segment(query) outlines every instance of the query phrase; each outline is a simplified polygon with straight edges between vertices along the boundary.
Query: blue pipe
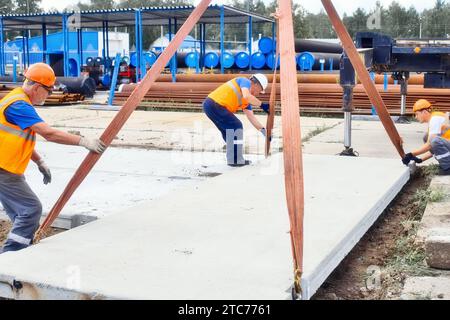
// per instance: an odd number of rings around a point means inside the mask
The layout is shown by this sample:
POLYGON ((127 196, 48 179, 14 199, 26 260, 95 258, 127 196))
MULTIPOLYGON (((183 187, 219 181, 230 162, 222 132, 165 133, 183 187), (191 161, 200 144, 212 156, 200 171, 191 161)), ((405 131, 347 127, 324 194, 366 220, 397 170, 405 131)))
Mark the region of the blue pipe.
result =
POLYGON ((386 73, 384 73, 384 91, 388 91, 388 74, 386 73))
POLYGON ((15 56, 13 58, 13 83, 17 83, 17 60, 15 56))
MULTIPOLYGON (((177 52, 176 50, 173 58, 173 62, 172 77, 173 82, 176 82, 177 66, 177 52)), ((175 17, 174 20, 174 30, 173 34, 176 34, 177 32, 178 27, 177 23, 177 19, 175 17)))
MULTIPOLYGON (((373 82, 375 82, 375 74, 374 72, 370 72, 370 77, 373 82)), ((373 104, 372 106, 372 115, 377 115, 376 110, 373 104)))
POLYGON ((112 105, 115 93, 115 88, 117 84, 118 78, 119 68, 120 70, 121 54, 119 53, 116 54, 114 69, 111 86, 110 87, 110 92, 109 96, 108 105, 112 105))

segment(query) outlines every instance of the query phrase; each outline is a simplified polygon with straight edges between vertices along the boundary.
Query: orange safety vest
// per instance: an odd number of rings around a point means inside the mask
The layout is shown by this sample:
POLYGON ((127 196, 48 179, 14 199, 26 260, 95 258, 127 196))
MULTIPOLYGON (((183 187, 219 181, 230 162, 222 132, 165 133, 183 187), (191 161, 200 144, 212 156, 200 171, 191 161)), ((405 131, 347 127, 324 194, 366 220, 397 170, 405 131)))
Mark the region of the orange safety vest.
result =
POLYGON ((444 124, 441 128, 441 137, 447 140, 450 140, 450 131, 449 122, 446 114, 442 112, 432 112, 431 117, 443 117, 447 119, 446 124, 444 124))
POLYGON ((0 101, 0 168, 11 173, 20 175, 24 174, 25 171, 32 156, 36 141, 36 135, 34 131, 28 128, 23 131, 19 126, 9 123, 6 119, 5 112, 8 107, 15 102, 19 101, 23 101, 31 105, 31 101, 25 93, 22 88, 16 88, 3 98, 0 101))
POLYGON ((243 98, 242 91, 239 85, 237 84, 236 79, 233 79, 220 86, 215 90, 208 95, 208 97, 217 103, 231 112, 234 113, 241 109, 246 109, 249 104, 247 100, 243 98))

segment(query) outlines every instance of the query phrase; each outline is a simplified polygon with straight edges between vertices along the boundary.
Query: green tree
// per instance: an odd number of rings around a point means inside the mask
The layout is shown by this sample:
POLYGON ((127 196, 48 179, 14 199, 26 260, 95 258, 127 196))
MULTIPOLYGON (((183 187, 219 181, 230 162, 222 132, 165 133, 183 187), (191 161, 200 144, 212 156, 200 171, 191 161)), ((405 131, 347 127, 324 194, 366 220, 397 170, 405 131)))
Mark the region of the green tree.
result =
POLYGON ((357 32, 366 31, 367 29, 367 22, 369 18, 369 14, 363 9, 362 8, 358 8, 353 14, 352 16, 348 16, 344 13, 343 21, 347 28, 351 36, 354 37, 357 32))
MULTIPOLYGON (((27 14, 43 12, 40 6, 42 0, 15 0, 15 8, 14 13, 19 14, 27 14)), ((10 11, 11 13, 11 8, 10 11)))
POLYGON ((327 15, 322 9, 318 14, 313 14, 309 13, 306 17, 306 23, 309 29, 308 34, 313 38, 325 38, 323 39, 331 38, 335 38, 336 35, 327 15))
POLYGON ((5 0, 0 0, 0 14, 7 14, 13 12, 14 12, 15 8, 15 2, 11 3, 11 1, 5 0))
POLYGON ((448 22, 448 17, 450 13, 450 8, 448 4, 446 4, 444 0, 437 0, 433 9, 426 10, 423 12, 422 17, 423 33, 424 37, 438 38, 443 37, 449 37, 450 30, 448 22))

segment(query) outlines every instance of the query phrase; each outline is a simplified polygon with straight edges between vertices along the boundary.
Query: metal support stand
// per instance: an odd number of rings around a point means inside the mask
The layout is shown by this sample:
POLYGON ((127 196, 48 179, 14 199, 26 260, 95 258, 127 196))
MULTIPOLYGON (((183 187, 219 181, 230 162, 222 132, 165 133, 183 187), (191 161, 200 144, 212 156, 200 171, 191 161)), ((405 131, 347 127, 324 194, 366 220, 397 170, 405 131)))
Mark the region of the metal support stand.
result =
POLYGON ((358 156, 358 154, 351 146, 352 115, 353 107, 353 91, 356 84, 356 76, 355 71, 348 56, 344 53, 341 58, 340 69, 340 84, 344 90, 343 97, 344 125, 344 145, 345 149, 338 155, 345 156, 358 156))
POLYGON ((409 72, 397 72, 399 73, 394 73, 392 76, 394 79, 399 81, 401 88, 401 113, 399 117, 396 121, 396 123, 406 124, 410 124, 410 122, 406 115, 406 100, 408 89, 409 72))

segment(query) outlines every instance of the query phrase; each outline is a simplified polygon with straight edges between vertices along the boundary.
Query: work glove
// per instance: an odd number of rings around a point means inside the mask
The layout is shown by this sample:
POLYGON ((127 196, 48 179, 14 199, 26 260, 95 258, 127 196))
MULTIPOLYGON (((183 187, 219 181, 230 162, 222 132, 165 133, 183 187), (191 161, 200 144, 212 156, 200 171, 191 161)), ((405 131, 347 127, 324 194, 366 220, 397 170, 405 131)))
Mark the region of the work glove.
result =
POLYGON ((43 183, 46 185, 51 182, 51 173, 49 168, 44 161, 45 160, 40 159, 40 160, 35 163, 39 166, 38 167, 39 171, 43 174, 43 183))
POLYGON ((106 146, 101 140, 97 139, 90 139, 83 137, 81 137, 79 144, 79 145, 84 147, 89 150, 98 154, 100 154, 104 152, 106 148, 106 146))
POLYGON ((405 156, 402 160, 402 161, 404 165, 408 166, 411 161, 413 161, 418 164, 422 163, 423 161, 423 160, 417 157, 412 155, 412 153, 409 153, 405 155, 405 156))
POLYGON ((265 112, 268 114, 270 114, 270 105, 267 103, 262 103, 260 107, 265 112))
MULTIPOLYGON (((267 137, 267 132, 266 128, 263 128, 259 131, 264 135, 262 136, 267 137)), ((272 139, 272 135, 270 138, 270 142, 272 139)))

